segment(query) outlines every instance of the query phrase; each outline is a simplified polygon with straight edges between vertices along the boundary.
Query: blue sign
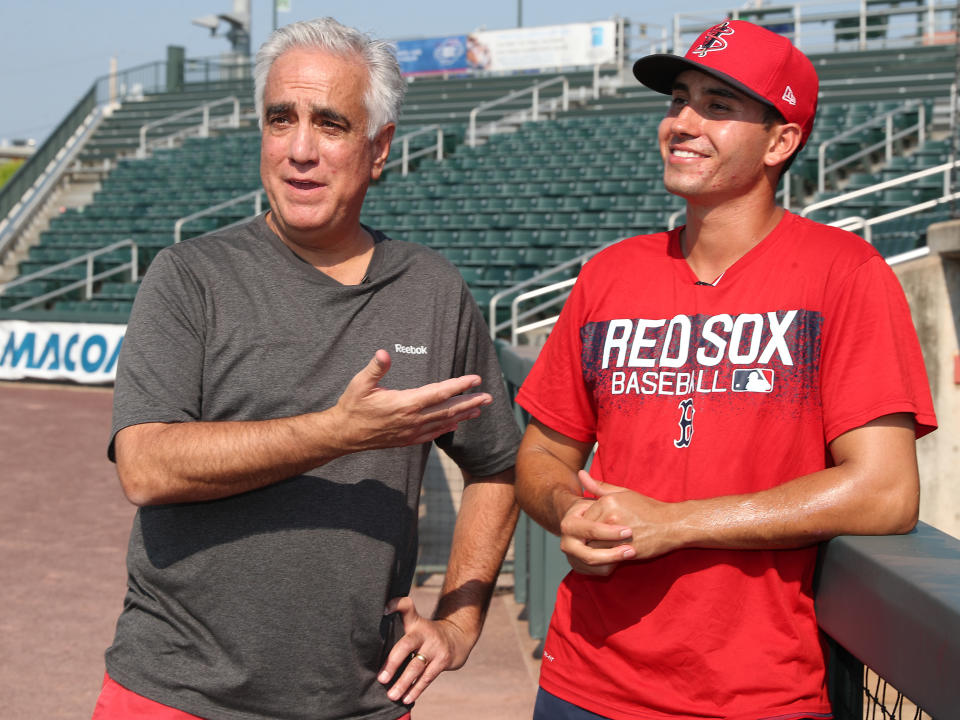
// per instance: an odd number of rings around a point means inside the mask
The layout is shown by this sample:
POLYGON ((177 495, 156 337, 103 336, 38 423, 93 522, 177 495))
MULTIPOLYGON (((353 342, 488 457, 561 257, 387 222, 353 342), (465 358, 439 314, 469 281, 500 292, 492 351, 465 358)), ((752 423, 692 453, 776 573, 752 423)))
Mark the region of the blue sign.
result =
POLYGON ((466 35, 397 41, 396 46, 398 60, 403 74, 408 75, 460 72, 467 70, 466 35))

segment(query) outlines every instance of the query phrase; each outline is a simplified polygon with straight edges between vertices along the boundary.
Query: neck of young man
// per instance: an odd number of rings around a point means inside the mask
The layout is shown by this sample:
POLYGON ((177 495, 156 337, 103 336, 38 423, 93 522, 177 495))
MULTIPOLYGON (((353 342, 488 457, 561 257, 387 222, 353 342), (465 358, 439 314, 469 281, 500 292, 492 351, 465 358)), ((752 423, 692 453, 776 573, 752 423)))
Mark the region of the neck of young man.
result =
POLYGON ((784 215, 784 209, 776 204, 772 196, 765 198, 741 198, 713 205, 698 203, 688 198, 686 224, 680 236, 680 247, 687 262, 699 281, 712 284, 732 266, 765 238, 776 226, 784 215))

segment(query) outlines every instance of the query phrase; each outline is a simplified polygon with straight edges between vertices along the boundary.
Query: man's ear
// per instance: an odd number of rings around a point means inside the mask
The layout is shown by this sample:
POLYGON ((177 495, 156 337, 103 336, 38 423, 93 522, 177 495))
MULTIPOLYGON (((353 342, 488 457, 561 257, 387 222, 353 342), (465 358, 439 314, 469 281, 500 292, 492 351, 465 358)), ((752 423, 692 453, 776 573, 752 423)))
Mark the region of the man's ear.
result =
POLYGON ((379 178, 389 155, 392 141, 395 133, 396 127, 394 123, 387 123, 378 132, 372 142, 373 146, 373 162, 371 170, 371 179, 375 180, 379 178))
POLYGON ((800 146, 803 131, 798 123, 785 123, 785 124, 775 125, 771 132, 769 149, 764 159, 765 164, 769 167, 775 167, 787 161, 797 150, 800 146))

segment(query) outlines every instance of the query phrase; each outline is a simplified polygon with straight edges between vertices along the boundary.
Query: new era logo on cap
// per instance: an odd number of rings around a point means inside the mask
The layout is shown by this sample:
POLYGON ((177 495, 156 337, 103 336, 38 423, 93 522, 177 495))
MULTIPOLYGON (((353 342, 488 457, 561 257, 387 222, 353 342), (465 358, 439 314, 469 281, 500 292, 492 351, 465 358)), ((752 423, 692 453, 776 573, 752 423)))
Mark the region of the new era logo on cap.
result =
POLYGON ((801 127, 803 144, 810 135, 816 112, 819 81, 812 63, 787 38, 747 21, 727 20, 704 31, 683 57, 667 54, 655 54, 639 59, 634 66, 634 73, 639 81, 658 92, 671 95, 675 76, 686 70, 694 69, 711 75, 765 104, 775 107, 789 123, 796 123, 801 127))

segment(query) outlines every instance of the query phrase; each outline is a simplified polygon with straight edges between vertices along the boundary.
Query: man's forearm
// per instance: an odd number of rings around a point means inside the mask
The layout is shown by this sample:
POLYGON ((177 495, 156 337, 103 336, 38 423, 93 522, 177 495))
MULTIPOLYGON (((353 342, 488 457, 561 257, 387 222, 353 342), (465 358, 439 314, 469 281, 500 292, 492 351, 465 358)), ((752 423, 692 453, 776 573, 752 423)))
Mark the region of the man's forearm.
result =
POLYGON ((319 466, 336 457, 352 452, 422 444, 455 429, 459 423, 476 417, 491 399, 488 393, 470 391, 482 382, 478 375, 467 375, 405 390, 389 390, 377 386, 390 367, 390 355, 380 349, 364 369, 355 375, 335 404, 326 410, 272 420, 228 422, 147 423, 123 428, 115 438, 118 473, 127 497, 137 505, 210 500, 262 487, 319 466))
POLYGON ((919 490, 912 418, 905 414, 886 416, 844 434, 830 445, 836 465, 755 493, 707 498, 667 504, 613 485, 585 479, 584 486, 600 498, 585 516, 592 521, 621 521, 631 529, 631 543, 640 558, 652 558, 676 549, 690 547, 746 549, 774 549, 802 547, 843 534, 883 534, 907 532, 916 524, 919 490))
POLYGON ((259 488, 318 467, 343 453, 338 447, 328 418, 322 412, 264 421, 232 422, 149 423, 124 428, 115 439, 118 470, 123 488, 131 502, 140 505, 211 500, 259 488))
POLYGON ((801 547, 842 535, 870 535, 908 532, 915 524, 918 494, 917 483, 907 474, 901 483, 867 480, 848 467, 833 467, 793 480, 771 489, 748 495, 720 497, 677 504, 682 513, 678 531, 681 546, 752 549, 801 547))
POLYGON ((517 457, 516 493, 519 505, 534 521, 551 532, 559 535, 561 522, 573 504, 583 497, 577 471, 583 467, 590 452, 591 444, 578 442, 566 437, 533 419, 527 427, 517 457))
POLYGON ((468 638, 471 646, 479 635, 498 574, 515 528, 518 514, 513 485, 514 472, 512 468, 497 475, 480 478, 471 478, 465 474, 466 482, 456 523, 446 574, 434 618, 452 623, 468 638))
POLYGON ((582 496, 575 472, 554 458, 539 451, 531 451, 518 458, 517 498, 521 507, 533 520, 553 534, 559 535, 561 522, 569 508, 582 496))

